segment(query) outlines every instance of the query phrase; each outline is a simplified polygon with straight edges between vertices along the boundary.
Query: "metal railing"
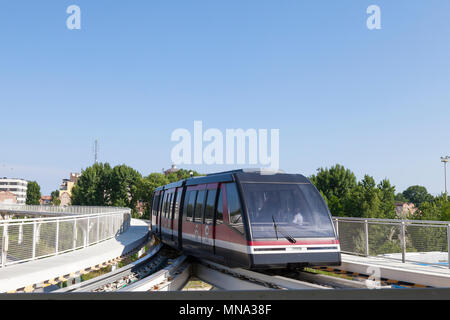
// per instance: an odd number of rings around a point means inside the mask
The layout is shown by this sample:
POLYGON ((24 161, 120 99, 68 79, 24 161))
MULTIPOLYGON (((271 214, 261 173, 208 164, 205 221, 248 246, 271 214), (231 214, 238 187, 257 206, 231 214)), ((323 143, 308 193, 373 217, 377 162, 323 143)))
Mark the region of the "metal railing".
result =
POLYGON ((407 220, 387 219, 353 218, 347 217, 333 217, 334 224, 339 237, 341 252, 346 253, 367 256, 381 256, 384 258, 400 260, 404 263, 407 261, 432 265, 448 266, 450 269, 450 253, 448 249, 450 240, 450 222, 438 221, 407 220))
POLYGON ((93 206, 63 206, 41 205, 32 205, 10 204, 0 204, 0 213, 24 214, 35 215, 72 215, 104 213, 119 212, 124 210, 128 210, 128 208, 109 207, 93 206))
POLYGON ((23 215, 40 215, 44 216, 55 215, 51 217, 0 220, 0 267, 56 255, 86 247, 114 237, 119 234, 125 232, 129 227, 131 219, 131 210, 127 208, 101 207, 68 207, 0 205, 0 212, 10 214, 19 213, 23 215))

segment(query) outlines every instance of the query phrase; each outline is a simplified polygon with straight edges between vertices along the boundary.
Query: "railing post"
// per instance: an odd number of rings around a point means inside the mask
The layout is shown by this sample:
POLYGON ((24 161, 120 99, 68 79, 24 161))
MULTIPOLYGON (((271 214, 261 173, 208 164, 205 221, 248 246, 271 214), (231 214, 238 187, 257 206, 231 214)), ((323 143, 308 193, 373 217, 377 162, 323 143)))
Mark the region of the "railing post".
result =
POLYGON ((73 232, 73 251, 76 247, 77 233, 77 219, 74 219, 73 232))
POLYGON ((36 256, 36 238, 37 228, 37 224, 35 220, 33 223, 33 229, 32 246, 32 259, 34 260, 36 256))
POLYGON ((59 218, 57 218, 56 221, 56 231, 55 248, 55 252, 56 256, 58 254, 59 240, 59 218))
POLYGON ((1 266, 4 267, 6 263, 7 258, 8 244, 9 240, 8 239, 8 224, 4 224, 3 227, 2 247, 1 258, 1 266))
POLYGON ((447 239, 448 245, 447 243, 448 247, 447 249, 448 253, 448 267, 450 270, 450 224, 448 224, 447 227, 447 239))
POLYGON ((339 221, 336 217, 335 219, 335 228, 338 239, 339 239, 339 221))
POLYGON ((84 241, 85 241, 84 247, 87 247, 89 244, 89 224, 90 220, 88 216, 87 221, 87 223, 85 233, 85 237, 84 241))
POLYGON ((100 227, 100 216, 97 216, 97 244, 100 240, 100 229, 99 231, 100 227))
POLYGON ((402 255, 402 263, 405 263, 406 261, 406 245, 405 228, 405 223, 403 220, 401 223, 401 237, 402 255))
POLYGON ((366 220, 364 221, 365 229, 365 236, 366 252, 366 257, 370 256, 369 255, 369 236, 368 231, 369 233, 368 226, 368 220, 366 220))

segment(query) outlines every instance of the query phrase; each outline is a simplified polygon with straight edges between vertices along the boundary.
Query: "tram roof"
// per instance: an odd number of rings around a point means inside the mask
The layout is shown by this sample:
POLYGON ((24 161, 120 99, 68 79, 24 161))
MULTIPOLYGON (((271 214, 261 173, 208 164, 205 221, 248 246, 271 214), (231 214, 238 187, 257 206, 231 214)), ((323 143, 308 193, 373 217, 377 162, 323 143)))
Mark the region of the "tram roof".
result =
POLYGON ((183 185, 189 186, 212 183, 228 182, 237 181, 241 183, 309 183, 311 182, 303 175, 299 174, 288 174, 281 171, 270 171, 263 169, 237 169, 239 170, 234 170, 209 174, 205 176, 197 176, 175 182, 156 188, 155 191, 165 190, 178 187, 185 186, 183 185))

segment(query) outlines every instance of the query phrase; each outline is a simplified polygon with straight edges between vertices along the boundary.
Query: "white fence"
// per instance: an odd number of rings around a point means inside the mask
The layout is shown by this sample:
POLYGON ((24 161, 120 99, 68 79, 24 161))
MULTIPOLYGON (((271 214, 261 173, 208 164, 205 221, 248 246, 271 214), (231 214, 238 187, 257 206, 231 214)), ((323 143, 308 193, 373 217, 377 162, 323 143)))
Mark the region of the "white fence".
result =
POLYGON ((0 266, 3 267, 14 264, 60 254, 89 246, 114 237, 128 229, 131 219, 131 210, 127 208, 101 207, 84 207, 72 206, 68 207, 0 205, 0 213, 15 215, 33 216, 40 215, 47 217, 19 219, 0 220, 0 249, 1 255, 0 266))
POLYGON ((380 256, 397 260, 445 266, 449 267, 450 253, 448 249, 450 240, 450 222, 444 221, 433 221, 411 220, 355 218, 341 217, 332 217, 339 236, 341 251, 345 253, 367 256, 380 256))

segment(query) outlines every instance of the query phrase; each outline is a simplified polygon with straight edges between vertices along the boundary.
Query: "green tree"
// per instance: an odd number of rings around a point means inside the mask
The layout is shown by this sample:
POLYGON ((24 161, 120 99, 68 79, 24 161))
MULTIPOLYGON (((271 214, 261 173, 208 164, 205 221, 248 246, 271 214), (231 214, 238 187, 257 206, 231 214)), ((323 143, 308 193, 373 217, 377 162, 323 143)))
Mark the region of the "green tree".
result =
POLYGON ((431 201, 422 202, 417 211, 415 215, 414 214, 415 219, 422 220, 433 220, 450 221, 450 203, 444 194, 438 196, 431 201))
POLYGON ((321 191, 327 200, 328 207, 333 215, 338 216, 346 216, 345 203, 348 198, 349 198, 352 191, 357 185, 356 177, 353 172, 352 172, 341 165, 337 164, 330 168, 321 168, 317 169, 317 174, 310 177, 309 178, 319 191, 321 191))
POLYGON ((396 219, 395 206, 395 187, 391 185, 390 181, 387 179, 383 179, 378 185, 380 200, 380 213, 377 217, 389 219, 396 219))
POLYGON ((397 193, 395 196, 395 201, 400 202, 408 202, 408 199, 402 194, 404 193, 397 193))
POLYGON ((72 190, 71 203, 74 205, 101 206, 106 206, 111 204, 110 199, 110 194, 111 182, 110 182, 112 170, 111 166, 107 163, 97 163, 81 171, 81 175, 72 190))
POLYGON ((59 206, 61 204, 61 200, 59 198, 60 194, 59 190, 57 190, 52 192, 51 193, 51 201, 52 205, 57 206, 59 206))
POLYGON ((448 201, 448 198, 443 195, 442 194, 441 207, 441 220, 444 221, 450 221, 450 201, 448 201))
MULTIPOLYGON (((82 173, 76 185, 73 187, 71 200, 73 205, 110 206, 128 207, 132 209, 132 213, 136 216, 138 202, 142 202, 144 206, 144 218, 148 218, 151 205, 152 196, 155 188, 169 183, 190 177, 190 171, 182 169, 167 176, 160 173, 153 173, 144 178, 140 173, 132 168, 123 164, 112 167, 107 163, 97 163, 82 171, 82 173)), ((201 175, 197 172, 193 171, 194 176, 201 175)))
POLYGON ((166 176, 170 183, 173 182, 180 181, 178 180, 186 179, 191 177, 191 171, 193 177, 197 176, 201 176, 201 174, 193 170, 179 169, 178 171, 174 172, 171 173, 166 176))
MULTIPOLYGON (((432 251, 447 251, 447 226, 441 227, 422 227, 408 228, 408 232, 416 249, 423 252, 432 251)), ((450 221, 450 204, 447 200, 446 196, 443 194, 430 201, 425 201, 421 203, 416 213, 414 214, 413 219, 422 220, 428 220, 432 221, 435 220, 450 221)))
POLYGON ((141 174, 132 168, 128 166, 124 165, 118 165, 113 168, 111 172, 108 180, 109 188, 105 188, 107 189, 109 194, 109 198, 111 205, 119 207, 128 207, 134 210, 136 209, 136 205, 140 195, 138 189, 140 185, 140 181, 142 178, 141 174))
POLYGON ((427 192, 427 190, 424 186, 415 185, 409 187, 402 193, 405 198, 410 202, 414 203, 415 206, 418 207, 423 203, 433 201, 433 196, 427 192))
POLYGON ((30 181, 32 182, 28 182, 27 188, 26 203, 28 205, 39 205, 41 196, 40 188, 39 184, 35 181, 30 181))
POLYGON ((144 214, 144 218, 150 218, 150 211, 152 204, 152 198, 154 191, 157 187, 165 185, 169 183, 169 179, 163 174, 159 173, 153 173, 141 179, 140 179, 138 187, 139 193, 139 198, 145 205, 144 214))
POLYGON ((366 174, 362 181, 359 182, 357 186, 352 189, 347 197, 345 198, 345 202, 344 206, 348 216, 357 217, 374 218, 378 218, 379 216, 381 201, 379 195, 379 190, 376 186, 374 178, 366 174))

